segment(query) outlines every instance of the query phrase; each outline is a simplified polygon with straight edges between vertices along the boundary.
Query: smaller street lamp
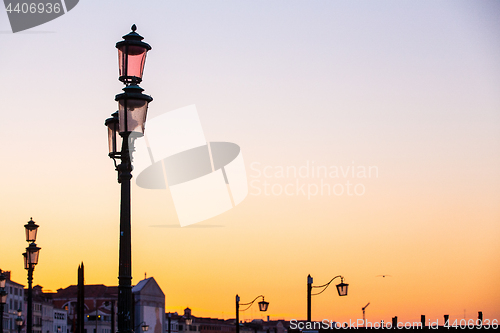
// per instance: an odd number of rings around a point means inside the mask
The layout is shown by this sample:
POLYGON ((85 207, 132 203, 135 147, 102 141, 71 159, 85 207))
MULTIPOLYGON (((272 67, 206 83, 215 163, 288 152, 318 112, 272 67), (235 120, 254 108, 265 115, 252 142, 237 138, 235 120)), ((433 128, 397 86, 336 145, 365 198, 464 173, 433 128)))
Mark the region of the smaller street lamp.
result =
POLYGON ((4 289, 6 285, 6 277, 4 273, 0 271, 0 289, 4 289))
POLYGON ((263 312, 267 311, 269 304, 269 302, 267 302, 263 299, 262 301, 258 303, 259 307, 259 310, 263 312))
POLYGON ((239 310, 240 305, 248 306, 244 309, 240 311, 245 311, 249 309, 253 304, 256 300, 262 297, 262 301, 258 302, 260 311, 267 311, 270 302, 266 302, 263 295, 261 295, 257 296, 254 300, 248 303, 242 303, 240 304, 240 299, 239 295, 236 295, 236 333, 239 333, 240 326, 239 321, 239 316, 240 308, 239 310))
POLYGON ((23 324, 22 311, 21 309, 18 309, 17 312, 18 315, 16 319, 15 320, 17 327, 18 333, 22 332, 21 331, 21 328, 23 324))
POLYGON ((312 296, 318 295, 324 292, 333 281, 337 278, 341 278, 341 283, 336 286, 339 296, 347 296, 348 284, 344 284, 344 276, 338 275, 333 278, 327 283, 323 285, 319 286, 312 286, 313 278, 308 274, 307 281, 307 321, 311 322, 311 300, 312 296), (324 288, 319 292, 312 295, 312 288, 324 288))
POLYGON ((348 288, 348 284, 343 283, 344 278, 342 276, 341 279, 341 283, 337 285, 336 286, 339 296, 347 296, 348 288))
POLYGON ((139 327, 141 327, 142 332, 145 332, 149 330, 149 326, 150 325, 146 324, 146 322, 142 321, 144 322, 142 322, 134 328, 137 329, 139 327))

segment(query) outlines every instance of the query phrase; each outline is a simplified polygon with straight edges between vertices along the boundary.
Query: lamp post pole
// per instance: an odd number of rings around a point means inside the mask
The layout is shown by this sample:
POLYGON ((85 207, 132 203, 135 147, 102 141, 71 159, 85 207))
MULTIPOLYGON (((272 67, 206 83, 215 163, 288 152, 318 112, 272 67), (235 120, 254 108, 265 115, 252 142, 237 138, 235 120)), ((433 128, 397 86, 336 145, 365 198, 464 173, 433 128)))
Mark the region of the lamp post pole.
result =
POLYGON ((129 34, 123 36, 123 40, 116 43, 119 56, 120 81, 125 84, 124 93, 116 95, 115 99, 119 105, 119 110, 106 120, 105 124, 108 128, 109 157, 113 158, 118 175, 118 181, 121 185, 119 253, 118 292, 118 333, 130 333, 134 330, 133 317, 133 310, 131 264, 131 192, 132 164, 133 140, 143 135, 148 103, 153 100, 150 96, 142 94, 143 89, 137 85, 141 82, 145 62, 146 54, 151 48, 147 43, 142 42, 143 37, 135 32, 137 26, 133 25, 129 34), (120 164, 116 165, 116 159, 120 159, 120 164), (121 136, 121 148, 119 142, 121 136))
POLYGON ((27 302, 28 300, 27 309, 27 333, 32 333, 32 317, 33 319, 32 312, 32 291, 33 271, 33 265, 29 263, 28 274, 28 297, 27 302))
POLYGON ((5 272, 0 271, 0 332, 3 333, 3 321, 4 307, 5 302, 6 304, 7 293, 5 290, 6 281, 6 277, 4 273, 5 272))
POLYGON ((239 333, 239 303, 240 299, 239 295, 236 295, 236 333, 239 333))
POLYGON ((312 296, 320 294, 324 292, 333 281, 337 278, 341 278, 341 284, 336 285, 339 296, 347 296, 348 284, 343 283, 345 277, 338 275, 333 278, 326 284, 319 286, 312 286, 313 279, 309 273, 307 279, 307 321, 311 323, 311 300, 312 296), (312 294, 312 288, 325 288, 318 293, 312 294))
POLYGON ((131 212, 130 208, 131 202, 130 182, 132 177, 131 173, 132 167, 129 155, 128 143, 129 133, 123 133, 122 156, 122 163, 118 165, 119 181, 121 185, 120 224, 119 267, 118 321, 118 332, 123 333, 132 331, 131 314, 133 313, 132 302, 131 282, 132 278, 131 273, 131 212))
MULTIPOLYGON (((258 302, 260 311, 267 311, 269 303, 270 302, 266 302, 263 295, 259 295, 252 301, 248 303, 242 303, 241 305, 248 306, 248 307, 240 311, 245 311, 250 308, 255 301, 261 297, 262 297, 262 301, 258 302)), ((239 333, 239 317, 240 299, 239 295, 236 295, 236 333, 239 333)))
POLYGON ((310 274, 309 274, 307 278, 307 321, 310 322, 311 320, 311 309, 312 287, 313 279, 310 274))
POLYGON ((4 333, 3 332, 3 321, 4 307, 4 303, 0 303, 0 317, 1 321, 0 328, 0 332, 4 333))

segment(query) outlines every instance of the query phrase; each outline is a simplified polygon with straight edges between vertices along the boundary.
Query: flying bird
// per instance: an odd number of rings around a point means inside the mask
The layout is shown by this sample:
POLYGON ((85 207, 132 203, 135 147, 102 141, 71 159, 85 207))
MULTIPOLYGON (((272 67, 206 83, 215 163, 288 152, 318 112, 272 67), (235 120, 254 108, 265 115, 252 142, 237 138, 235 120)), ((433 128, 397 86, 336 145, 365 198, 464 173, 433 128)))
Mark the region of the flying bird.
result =
POLYGON ((375 277, 384 277, 382 278, 388 277, 392 277, 392 275, 378 275, 375 277))

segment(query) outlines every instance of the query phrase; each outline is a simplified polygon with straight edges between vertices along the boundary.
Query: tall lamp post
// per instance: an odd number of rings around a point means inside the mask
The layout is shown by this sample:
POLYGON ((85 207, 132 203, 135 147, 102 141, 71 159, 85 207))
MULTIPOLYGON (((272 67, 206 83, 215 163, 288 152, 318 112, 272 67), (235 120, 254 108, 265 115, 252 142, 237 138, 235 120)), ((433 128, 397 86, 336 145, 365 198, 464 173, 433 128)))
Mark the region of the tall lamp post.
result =
POLYGON ((16 319, 15 320, 17 327, 17 329, 18 333, 21 333, 21 328, 23 324, 22 311, 21 309, 18 309, 17 312, 18 315, 16 319))
POLYGON ((262 297, 262 301, 258 302, 260 311, 267 311, 269 303, 265 301, 264 296, 262 295, 257 296, 254 300, 248 303, 242 303, 240 304, 240 299, 239 295, 236 295, 236 333, 239 333, 239 312, 248 310, 256 300, 262 297), (240 305, 245 306, 247 306, 245 309, 241 310, 239 309, 240 305))
POLYGON ((337 278, 341 278, 341 284, 336 285, 339 296, 346 296, 348 289, 348 284, 343 283, 344 277, 340 275, 334 277, 326 284, 319 286, 312 286, 313 278, 308 274, 307 281, 307 321, 311 323, 311 297, 323 293, 333 281, 337 278), (325 288, 318 293, 312 294, 312 288, 325 288))
POLYGON ((3 322, 4 306, 6 303, 8 293, 5 290, 6 281, 6 277, 4 273, 2 271, 0 274, 0 332, 3 333, 3 322))
POLYGON ((33 273, 35 266, 38 262, 40 248, 36 246, 35 242, 36 240, 38 225, 30 217, 30 221, 25 225, 26 237, 26 241, 30 244, 26 249, 26 253, 23 253, 24 259, 24 267, 28 272, 28 293, 27 316, 27 333, 32 333, 32 289, 33 273))
POLYGON ((147 52, 151 49, 150 45, 142 41, 143 37, 135 32, 136 28, 134 24, 130 33, 124 36, 122 41, 116 43, 119 59, 119 80, 124 84, 123 93, 116 95, 115 99, 118 103, 118 111, 105 121, 108 131, 109 157, 113 159, 118 175, 118 181, 121 185, 119 262, 118 311, 118 333, 131 333, 134 327, 132 322, 133 306, 131 287, 131 193, 132 163, 131 154, 133 150, 133 143, 136 138, 143 136, 148 105, 152 101, 151 97, 142 93, 143 89, 137 85, 141 82, 147 52), (118 166, 116 159, 121 160, 118 166))

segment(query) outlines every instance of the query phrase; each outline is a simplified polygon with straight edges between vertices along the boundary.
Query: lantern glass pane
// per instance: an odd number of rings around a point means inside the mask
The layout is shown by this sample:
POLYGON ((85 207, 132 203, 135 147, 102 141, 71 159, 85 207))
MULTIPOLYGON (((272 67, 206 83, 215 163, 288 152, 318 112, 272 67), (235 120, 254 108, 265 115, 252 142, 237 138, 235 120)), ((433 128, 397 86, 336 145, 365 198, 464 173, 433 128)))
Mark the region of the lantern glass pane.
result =
POLYGON ((29 242, 35 242, 36 240, 38 226, 33 226, 29 225, 31 226, 25 228, 26 234, 26 241, 29 242))
POLYGON ((149 327, 148 325, 143 325, 142 328, 143 331, 148 331, 149 327))
POLYGON ((120 133, 127 132, 137 132, 143 134, 145 129, 145 124, 147 113, 148 103, 146 100, 136 99, 124 99, 118 101, 119 107, 119 129, 120 133), (125 124, 125 105, 126 103, 127 115, 127 124, 125 124))
POLYGON ((0 296, 0 303, 5 304, 6 304, 8 294, 6 292, 5 294, 0 296))
POLYGON ((0 279, 0 288, 5 288, 6 282, 5 276, 4 279, 0 279))
POLYGON ((39 249, 34 250, 36 251, 29 251, 28 254, 28 263, 36 265, 38 263, 39 253, 39 249))
POLYGON ((16 324, 17 326, 21 326, 23 323, 23 319, 22 318, 20 319, 16 319, 16 324))
POLYGON ((127 45, 125 44, 118 48, 119 56, 119 71, 120 77, 125 77, 125 82, 131 82, 132 77, 137 77, 142 79, 143 71, 144 68, 147 50, 143 47, 134 45, 127 45))
POLYGON ((108 139, 109 153, 115 153, 121 150, 122 139, 120 135, 118 133, 118 122, 114 122, 116 123, 112 123, 108 124, 108 139))
POLYGON ((28 259, 27 261, 28 256, 27 258, 27 253, 23 253, 24 263, 24 268, 27 269, 29 268, 28 259))

